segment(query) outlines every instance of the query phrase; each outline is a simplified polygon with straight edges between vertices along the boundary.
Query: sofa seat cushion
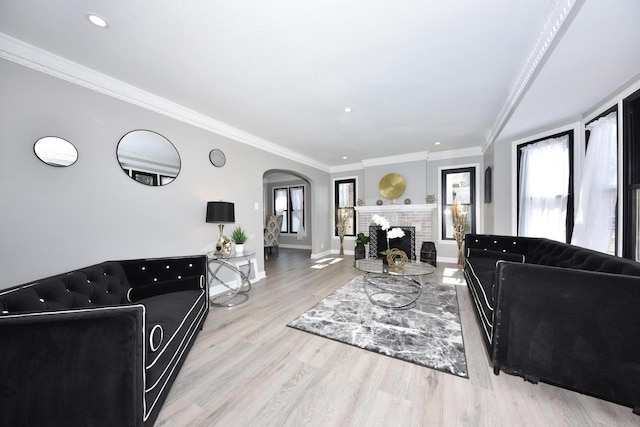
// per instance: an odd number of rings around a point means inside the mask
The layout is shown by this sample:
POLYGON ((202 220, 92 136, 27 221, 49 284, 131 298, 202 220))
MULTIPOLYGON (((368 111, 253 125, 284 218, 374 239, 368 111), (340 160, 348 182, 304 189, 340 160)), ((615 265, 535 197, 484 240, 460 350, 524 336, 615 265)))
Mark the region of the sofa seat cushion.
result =
POLYGON ((147 353, 145 371, 146 381, 146 407, 148 412, 154 403, 156 398, 162 391, 174 370, 178 368, 177 364, 183 360, 182 356, 187 350, 192 337, 197 331, 201 321, 206 314, 208 303, 205 289, 174 292, 170 295, 160 295, 138 300, 137 303, 145 306, 146 316, 146 349, 147 353))

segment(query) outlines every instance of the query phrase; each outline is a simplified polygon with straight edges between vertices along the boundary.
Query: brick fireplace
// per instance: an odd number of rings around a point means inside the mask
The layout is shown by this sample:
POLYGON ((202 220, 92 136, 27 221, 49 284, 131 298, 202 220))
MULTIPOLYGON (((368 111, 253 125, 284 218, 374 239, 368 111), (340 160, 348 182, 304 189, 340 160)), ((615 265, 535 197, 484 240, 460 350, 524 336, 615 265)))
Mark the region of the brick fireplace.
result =
POLYGON ((406 226, 415 228, 415 253, 419 255, 422 242, 427 241, 434 241, 433 234, 434 223, 437 205, 435 204, 414 204, 403 205, 389 204, 391 205, 360 206, 356 206, 357 216, 357 226, 358 232, 369 233, 369 226, 372 225, 371 217, 376 214, 387 218, 391 226, 406 226))

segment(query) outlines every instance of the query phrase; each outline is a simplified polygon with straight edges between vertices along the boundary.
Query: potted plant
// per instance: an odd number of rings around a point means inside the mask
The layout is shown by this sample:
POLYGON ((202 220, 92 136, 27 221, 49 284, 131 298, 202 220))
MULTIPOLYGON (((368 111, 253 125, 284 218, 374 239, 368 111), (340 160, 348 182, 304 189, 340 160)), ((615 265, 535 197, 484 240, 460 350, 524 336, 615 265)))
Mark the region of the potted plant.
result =
POLYGON ((354 252, 354 255, 355 259, 361 259, 365 258, 365 244, 369 243, 370 238, 363 233, 361 232, 357 234, 356 240, 356 244, 354 252))
POLYGON ((231 236, 231 240, 235 243, 235 253, 244 253, 244 244, 248 238, 243 228, 239 226, 233 229, 231 236))

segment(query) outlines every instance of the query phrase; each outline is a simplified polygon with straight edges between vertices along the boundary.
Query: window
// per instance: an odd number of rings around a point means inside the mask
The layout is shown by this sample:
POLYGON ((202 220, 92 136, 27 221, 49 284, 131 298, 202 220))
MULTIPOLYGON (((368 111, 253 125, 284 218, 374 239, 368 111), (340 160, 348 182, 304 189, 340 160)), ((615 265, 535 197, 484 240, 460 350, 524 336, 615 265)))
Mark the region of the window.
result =
POLYGON ((466 226, 465 233, 475 233, 476 229, 475 207, 476 203, 475 199, 476 195, 475 189, 476 171, 476 167, 468 167, 464 168, 442 170, 441 174, 441 200, 443 201, 442 212, 442 240, 454 240, 453 227, 453 206, 456 201, 463 212, 466 212, 466 226))
POLYGON ((623 141, 621 193, 622 215, 622 230, 625 231, 619 234, 622 241, 622 256, 640 262, 640 91, 637 91, 623 100, 622 109, 622 119, 623 129, 622 133, 623 141))
POLYGON ((573 131, 563 133, 524 144, 518 145, 518 235, 529 237, 544 237, 563 242, 570 242, 573 225, 573 131))
POLYGON ((304 232, 304 186, 299 186, 297 187, 290 187, 289 190, 291 205, 291 216, 290 229, 292 233, 297 233, 301 236, 305 235, 304 232))
POLYGON ((580 246, 605 253, 616 254, 616 234, 618 185, 617 150, 617 111, 614 106, 614 111, 599 117, 586 125, 587 144, 574 227, 571 243, 580 246))
POLYGON ((356 200, 356 179, 354 178, 347 179, 337 180, 334 182, 335 206, 334 212, 335 230, 335 236, 339 235, 338 229, 342 224, 344 227, 344 236, 355 236, 356 232, 356 221, 355 208, 354 208, 356 200))
POLYGON ((289 199, 288 188, 274 188, 274 197, 273 201, 274 205, 273 210, 275 215, 283 215, 283 219, 281 231, 283 233, 287 233, 289 228, 288 229, 289 207, 289 199))
POLYGON ((304 186, 292 186, 286 187, 274 188, 273 209, 275 215, 283 215, 283 219, 281 233, 297 233, 304 236, 304 220, 305 216, 304 205, 304 186))

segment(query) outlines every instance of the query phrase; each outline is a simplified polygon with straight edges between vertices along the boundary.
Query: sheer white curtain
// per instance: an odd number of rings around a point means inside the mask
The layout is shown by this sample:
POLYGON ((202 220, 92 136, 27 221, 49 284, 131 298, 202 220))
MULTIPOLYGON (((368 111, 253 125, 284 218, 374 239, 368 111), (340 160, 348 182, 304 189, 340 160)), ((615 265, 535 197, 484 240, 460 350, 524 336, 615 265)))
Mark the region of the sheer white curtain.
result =
POLYGON ((343 207, 348 207, 353 206, 352 199, 353 189, 351 184, 343 184, 338 186, 339 195, 338 200, 338 208, 343 207))
POLYGON ((281 228, 281 232, 287 231, 288 223, 288 215, 287 217, 288 209, 288 188, 280 188, 275 190, 275 201, 274 205, 275 215, 283 215, 283 220, 281 228))
POLYGON ((617 198, 617 113, 614 112, 588 125, 587 129, 591 131, 587 149, 579 195, 578 206, 571 243, 580 246, 607 253, 615 252, 615 213, 617 198))
POLYGON ((564 242, 566 238, 566 217, 570 169, 569 168, 569 137, 565 135, 557 138, 551 138, 523 147, 521 156, 520 173, 519 220, 518 235, 530 237, 544 237, 564 242))
POLYGON ((302 188, 291 188, 290 192, 291 196, 293 218, 297 219, 297 240, 302 240, 306 235, 306 231, 304 227, 303 222, 304 192, 302 188))

